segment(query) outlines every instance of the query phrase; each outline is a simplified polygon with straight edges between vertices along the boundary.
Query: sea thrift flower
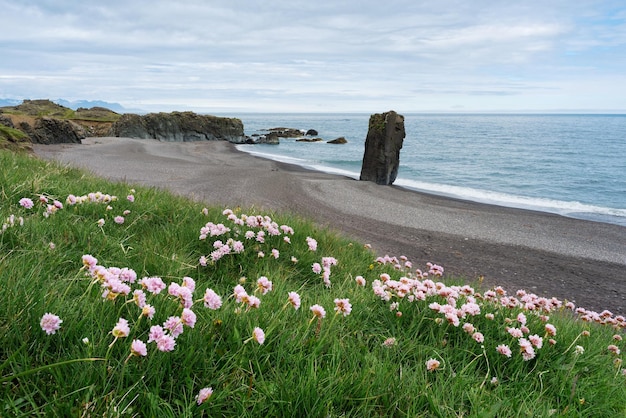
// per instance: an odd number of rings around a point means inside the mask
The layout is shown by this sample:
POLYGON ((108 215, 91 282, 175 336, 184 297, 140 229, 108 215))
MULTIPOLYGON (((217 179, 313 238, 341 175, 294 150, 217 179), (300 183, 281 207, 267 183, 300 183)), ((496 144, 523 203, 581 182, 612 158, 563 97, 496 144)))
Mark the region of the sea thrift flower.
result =
POLYGON ((49 335, 57 333, 55 332, 60 329, 60 325, 63 321, 56 315, 49 313, 45 313, 42 317, 40 323, 41 329, 47 333, 49 335))
POLYGON ((279 257, 279 250, 275 249, 273 249, 271 250, 272 256, 276 259, 280 258, 279 257))
POLYGON ((316 274, 320 274, 322 272, 322 268, 320 264, 316 262, 312 264, 312 271, 316 274))
POLYGON ((173 338, 177 338, 181 334, 183 333, 183 323, 180 317, 174 316, 170 316, 163 324, 163 328, 168 330, 173 338))
POLYGON ((620 349, 615 345, 612 344, 607 347, 608 351, 612 352, 613 354, 618 355, 621 353, 620 349))
POLYGON ((264 343, 265 339, 265 335, 264 331, 260 328, 259 327, 255 327, 253 331, 253 339, 261 345, 264 343))
POLYGON ((577 345, 574 349, 574 353, 577 355, 579 355, 583 354, 585 350, 583 346, 577 345))
POLYGON ((136 200, 135 199, 134 195, 130 194, 127 196, 127 200, 132 203, 136 200))
POLYGON ((344 315, 342 316, 347 316, 351 313, 352 307, 352 306, 349 301, 350 300, 346 298, 344 299, 335 299, 334 302, 336 306, 335 306, 334 310, 335 310, 337 314, 341 313, 344 315))
POLYGON ((247 301, 249 308, 259 308, 261 301, 259 298, 253 295, 249 295, 247 301))
POLYGON ((535 334, 534 335, 530 335, 528 338, 531 343, 538 349, 541 349, 543 344, 543 339, 539 336, 535 334))
POLYGON ((117 216, 114 218, 114 222, 117 224, 123 224, 125 220, 123 216, 117 216))
POLYGON ((257 281, 257 289, 264 295, 271 291, 273 286, 272 282, 268 280, 268 278, 264 276, 261 276, 257 281))
POLYGON ((310 309, 314 315, 314 317, 321 318, 319 319, 325 318, 326 314, 326 312, 324 308, 318 304, 316 304, 310 307, 310 309))
POLYGON ((512 352, 510 348, 506 345, 501 344, 496 347, 496 351, 501 354, 505 356, 510 358, 512 354, 512 352))
POLYGON ((213 289, 207 288, 203 299, 204 301, 204 306, 210 309, 215 310, 219 309, 222 305, 222 301, 220 296, 216 294, 217 293, 212 290, 213 289))
POLYGON ((535 352, 533 346, 531 342, 524 338, 523 338, 518 339, 520 347, 520 351, 524 360, 528 361, 534 358, 535 356, 535 352))
POLYGON ((182 313, 181 316, 181 320, 183 324, 191 328, 194 328, 197 318, 195 313, 191 310, 187 308, 184 308, 182 313))
POLYGON ((361 276, 357 276, 355 279, 357 285, 364 287, 366 284, 366 280, 361 276))
POLYGON ((289 292, 288 295, 288 302, 293 306, 295 310, 298 310, 301 304, 301 299, 299 294, 295 292, 289 292))
POLYGON ((148 304, 147 304, 142 307, 142 315, 147 317, 150 319, 152 319, 155 313, 155 308, 152 306, 148 304))
POLYGON ((550 336, 555 336, 556 334, 556 329, 554 325, 550 324, 546 324, 545 327, 546 334, 550 336))
POLYGON ((157 339, 156 342, 158 351, 159 350, 163 352, 169 352, 174 350, 176 342, 174 337, 166 334, 157 339))
POLYGON ((131 343, 131 354, 137 356, 146 356, 147 354, 147 349, 146 345, 143 341, 136 339, 131 343))
POLYGON ((199 264, 204 267, 206 267, 207 263, 207 258, 205 256, 201 256, 199 259, 199 264))
POLYGON ((510 328, 507 330, 510 335, 516 338, 520 338, 523 337, 524 334, 523 333, 520 329, 516 328, 510 328))
POLYGON ((210 398, 214 390, 210 387, 206 387, 206 388, 201 389, 196 397, 197 404, 200 405, 210 398))
POLYGON ((97 224, 99 227, 103 227, 105 223, 105 220, 101 218, 101 220, 100 218, 97 222, 97 224))
POLYGON ((388 338, 381 344, 386 347, 390 347, 396 345, 397 341, 396 338, 392 337, 388 338))
POLYGON ((316 240, 312 238, 307 236, 306 239, 307 244, 310 251, 316 251, 317 249, 317 242, 316 240))
POLYGON ((112 333, 115 338, 120 338, 129 336, 130 330, 127 320, 123 318, 119 318, 118 322, 114 328, 113 327, 112 333))
POLYGON ((139 308, 143 308, 146 304, 146 296, 145 294, 142 290, 138 289, 134 291, 133 292, 133 300, 135 303, 139 308))
POLYGON ((155 341, 156 341, 161 338, 165 335, 165 332, 163 328, 159 325, 155 325, 150 327, 148 342, 149 343, 155 341))
POLYGON ((462 328, 463 330, 469 334, 473 334, 475 330, 475 327, 470 323, 465 323, 462 328))
POLYGON ((437 370, 440 366, 440 362, 437 360, 432 358, 426 361, 426 366, 427 370, 432 372, 433 371, 437 370))
POLYGON ((23 198, 19 200, 20 207, 21 206, 27 209, 30 209, 34 207, 34 202, 29 198, 23 198))
POLYGON ((145 289, 154 294, 158 294, 167 287, 166 285, 160 277, 143 277, 138 283, 145 289))
POLYGON ((483 343, 484 341, 484 336, 483 334, 479 332, 476 332, 472 334, 472 338, 477 342, 479 343, 483 343))

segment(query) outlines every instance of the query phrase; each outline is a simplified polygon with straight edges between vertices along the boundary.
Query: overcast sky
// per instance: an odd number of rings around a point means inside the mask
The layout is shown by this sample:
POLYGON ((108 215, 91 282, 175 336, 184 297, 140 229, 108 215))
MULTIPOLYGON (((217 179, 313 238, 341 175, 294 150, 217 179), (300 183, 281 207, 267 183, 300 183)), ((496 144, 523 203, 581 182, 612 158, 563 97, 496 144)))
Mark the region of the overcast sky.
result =
POLYGON ((392 109, 400 112, 425 111, 626 111, 626 7, 624 1, 548 0, 435 0, 425 1, 315 0, 226 0, 222 1, 200 0, 97 0, 0 0, 0 98, 31 99, 103 100, 150 111, 191 110, 203 112, 259 111, 278 112, 380 112, 392 109))

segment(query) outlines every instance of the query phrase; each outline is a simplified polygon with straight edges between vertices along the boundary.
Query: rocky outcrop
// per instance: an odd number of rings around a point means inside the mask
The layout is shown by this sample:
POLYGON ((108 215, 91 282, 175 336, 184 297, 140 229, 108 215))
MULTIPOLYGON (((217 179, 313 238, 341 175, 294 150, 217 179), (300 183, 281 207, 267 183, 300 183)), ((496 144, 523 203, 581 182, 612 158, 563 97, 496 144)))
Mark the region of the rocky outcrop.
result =
POLYGON ((391 185, 395 180, 398 174, 400 150, 403 144, 403 140, 405 136, 404 117, 393 111, 384 113, 371 115, 369 121, 368 133, 366 138, 365 147, 360 180, 371 181, 381 185, 391 185))
POLYGON ((110 136, 129 137, 147 139, 155 139, 163 141, 170 141, 183 142, 209 140, 226 140, 233 143, 246 143, 243 124, 240 119, 218 117, 210 115, 199 115, 193 112, 172 112, 170 113, 152 113, 140 116, 135 114, 124 114, 111 126, 110 136))
POLYGON ((345 137, 339 137, 333 140, 327 141, 328 144, 345 144, 348 142, 345 137))
POLYGON ((296 142, 321 142, 322 140, 322 138, 317 138, 318 137, 314 138, 301 138, 296 140, 296 142))
POLYGON ((84 128, 76 123, 68 120, 65 120, 49 117, 36 118, 32 124, 25 121, 20 122, 16 127, 25 133, 33 143, 42 144, 71 143, 81 143, 81 140, 87 136, 84 128))
POLYGON ((270 135, 273 134, 280 138, 299 138, 303 136, 303 131, 298 129, 282 127, 279 127, 275 128, 271 128, 266 131, 270 131, 270 135))
POLYGON ((316 136, 318 135, 318 131, 314 129, 309 129, 305 134, 305 136, 316 136))

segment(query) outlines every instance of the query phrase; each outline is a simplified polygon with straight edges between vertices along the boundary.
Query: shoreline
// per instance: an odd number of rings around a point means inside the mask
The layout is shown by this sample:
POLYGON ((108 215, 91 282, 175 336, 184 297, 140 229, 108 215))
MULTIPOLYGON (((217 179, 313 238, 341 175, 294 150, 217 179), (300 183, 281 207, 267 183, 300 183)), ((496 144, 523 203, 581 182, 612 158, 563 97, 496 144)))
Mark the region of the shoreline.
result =
POLYGON ((510 294, 522 289, 543 296, 569 300, 584 308, 600 311, 608 309, 617 314, 626 314, 626 226, 582 220, 549 213, 491 205, 424 193, 399 186, 382 186, 260 157, 237 149, 235 145, 221 141, 181 143, 121 138, 88 138, 81 144, 35 145, 35 155, 85 169, 108 179, 163 188, 212 205, 227 207, 241 206, 277 212, 288 212, 308 219, 372 246, 379 255, 407 256, 418 269, 429 261, 443 266, 447 275, 474 280, 482 276, 486 286, 502 285, 510 294))

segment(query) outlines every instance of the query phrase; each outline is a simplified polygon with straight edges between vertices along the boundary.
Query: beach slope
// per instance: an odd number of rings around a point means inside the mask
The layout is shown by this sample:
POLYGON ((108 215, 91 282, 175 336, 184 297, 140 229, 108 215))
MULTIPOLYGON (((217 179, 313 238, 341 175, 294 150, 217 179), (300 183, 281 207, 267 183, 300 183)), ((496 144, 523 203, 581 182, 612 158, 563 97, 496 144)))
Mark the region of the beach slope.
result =
POLYGON ((615 314, 626 314, 626 227, 563 217, 550 214, 463 201, 420 193, 393 186, 381 186, 340 176, 307 170, 300 167, 255 157, 237 150, 234 145, 224 141, 176 142, 107 137, 86 139, 80 144, 34 145, 35 152, 39 157, 86 169, 108 179, 162 188, 215 206, 255 208, 262 210, 293 213, 371 245, 377 253, 408 257, 417 268, 429 261, 444 266, 447 275, 462 277, 471 282, 483 276, 485 286, 501 285, 511 293, 521 289, 543 296, 572 301, 578 306, 598 311, 609 309, 615 314))

